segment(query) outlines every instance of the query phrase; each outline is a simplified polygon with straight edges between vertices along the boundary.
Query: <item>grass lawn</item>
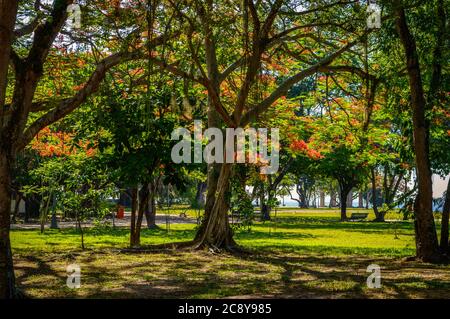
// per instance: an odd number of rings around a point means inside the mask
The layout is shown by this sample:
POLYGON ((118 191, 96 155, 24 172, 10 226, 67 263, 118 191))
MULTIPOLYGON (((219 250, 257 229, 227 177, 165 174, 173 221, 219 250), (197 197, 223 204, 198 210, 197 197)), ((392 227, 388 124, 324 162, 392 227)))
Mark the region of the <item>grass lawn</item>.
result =
MULTIPOLYGON (((268 223, 256 223, 250 232, 237 230, 236 238, 241 245, 255 253, 247 256, 224 254, 214 255, 205 251, 167 251, 138 253, 120 252, 128 243, 128 229, 93 228, 85 230, 85 251, 80 250, 80 235, 75 229, 49 230, 42 234, 35 230, 12 230, 11 235, 15 262, 17 281, 24 292, 32 297, 147 298, 283 297, 313 298, 448 298, 450 294, 450 266, 434 265, 405 261, 404 257, 415 254, 412 222, 379 223, 361 222, 338 222, 337 210, 303 210, 298 212, 278 212, 276 221, 268 223), (66 287, 66 266, 73 263, 80 265, 82 276, 80 289, 70 289, 66 287), (377 264, 381 267, 382 287, 378 289, 370 289, 366 287, 367 267, 371 264, 377 264)), ((195 232, 195 224, 173 224, 168 234, 163 226, 156 230, 143 230, 141 243, 147 245, 191 240, 195 232)))

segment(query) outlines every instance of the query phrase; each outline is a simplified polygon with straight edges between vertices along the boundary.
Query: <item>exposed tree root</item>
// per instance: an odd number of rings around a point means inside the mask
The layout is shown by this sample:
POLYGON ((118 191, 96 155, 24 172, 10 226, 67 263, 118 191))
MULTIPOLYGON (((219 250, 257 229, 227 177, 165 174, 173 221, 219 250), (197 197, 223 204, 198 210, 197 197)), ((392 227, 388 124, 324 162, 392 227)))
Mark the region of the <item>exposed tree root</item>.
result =
POLYGON ((222 245, 219 247, 207 243, 194 240, 195 241, 181 242, 177 242, 155 245, 148 245, 130 248, 122 249, 121 248, 120 252, 125 253, 143 253, 158 252, 172 250, 187 251, 191 251, 200 250, 207 251, 214 254, 229 253, 235 255, 249 255, 253 254, 253 252, 244 248, 233 241, 226 245, 222 245))

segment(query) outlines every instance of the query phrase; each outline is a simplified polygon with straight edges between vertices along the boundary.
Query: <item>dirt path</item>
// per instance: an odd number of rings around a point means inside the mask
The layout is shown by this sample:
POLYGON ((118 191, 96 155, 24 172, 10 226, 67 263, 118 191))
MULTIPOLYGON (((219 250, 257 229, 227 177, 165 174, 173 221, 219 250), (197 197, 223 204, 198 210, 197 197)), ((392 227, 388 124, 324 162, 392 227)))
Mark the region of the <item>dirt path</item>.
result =
MULTIPOLYGON (((167 221, 171 224, 193 224, 198 223, 196 219, 188 217, 181 217, 178 215, 156 214, 156 224, 165 225, 167 221)), ((40 229, 40 225, 39 221, 34 221, 24 224, 12 224, 10 229, 40 229)), ((130 213, 125 213, 125 217, 122 219, 114 219, 115 226, 120 227, 129 227, 131 218, 130 213)), ((63 229, 68 228, 75 228, 77 223, 73 220, 69 221, 62 221, 58 220, 58 227, 63 229)), ((89 220, 81 223, 83 227, 94 227, 94 220, 89 220)), ((108 218, 103 221, 111 226, 113 222, 112 218, 108 218)), ((47 230, 50 226, 50 221, 46 223, 45 227, 47 230)), ((144 218, 143 224, 145 225, 146 222, 144 218)))

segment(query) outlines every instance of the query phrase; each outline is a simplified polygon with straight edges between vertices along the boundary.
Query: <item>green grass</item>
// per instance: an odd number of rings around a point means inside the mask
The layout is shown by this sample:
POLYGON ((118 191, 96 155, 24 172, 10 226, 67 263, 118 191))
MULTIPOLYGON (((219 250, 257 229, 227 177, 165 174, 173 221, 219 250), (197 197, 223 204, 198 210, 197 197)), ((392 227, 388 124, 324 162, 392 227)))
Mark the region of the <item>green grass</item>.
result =
MULTIPOLYGON (((236 230, 236 239, 243 246, 253 249, 291 251, 307 251, 323 254, 370 254, 389 256, 405 256, 414 254, 414 240, 411 222, 380 223, 364 222, 339 222, 336 217, 326 214, 305 213, 300 215, 287 214, 282 216, 278 215, 275 221, 254 224, 250 232, 243 230, 236 230)), ((42 235, 36 230, 11 230, 11 235, 14 251, 18 252, 30 250, 37 250, 55 252, 62 250, 78 250, 81 244, 80 233, 74 229, 65 229, 61 230, 46 230, 42 235)), ((124 228, 91 228, 84 231, 85 246, 90 249, 113 248, 126 248, 129 241, 129 230, 124 228)), ((166 232, 165 227, 155 230, 143 230, 141 236, 141 243, 145 245, 160 244, 176 241, 188 241, 194 237, 196 224, 171 224, 170 232, 166 232)))
MULTIPOLYGON (((38 250, 47 252, 70 251, 76 251, 80 249, 81 245, 81 235, 79 231, 72 229, 51 230, 49 229, 42 234, 37 230, 11 230, 11 236, 13 251, 21 253, 31 250, 38 250)), ((129 243, 129 229, 125 228, 118 228, 114 229, 109 227, 102 228, 84 228, 84 243, 86 248, 93 249, 115 248, 119 249, 126 248, 129 243)), ((144 229, 141 234, 141 242, 143 245, 152 244, 161 244, 176 241, 190 240, 194 233, 194 225, 190 224, 179 224, 171 226, 170 234, 161 229, 151 230, 144 229)))
MULTIPOLYGON (((390 223, 352 222, 339 222, 337 211, 309 211, 277 213, 277 218, 270 222, 255 224, 250 232, 238 230, 235 237, 238 243, 254 253, 248 256, 223 254, 215 255, 201 251, 175 251, 139 253, 125 253, 118 251, 128 246, 130 230, 123 228, 97 228, 85 229, 85 251, 80 249, 80 233, 74 229, 46 230, 43 235, 36 230, 11 230, 11 237, 19 285, 28 295, 36 297, 113 297, 212 298, 244 296, 269 297, 273 296, 290 297, 370 298, 375 297, 389 298, 430 297, 450 296, 450 270, 448 266, 438 266, 406 262, 401 258, 414 254, 414 242, 413 229, 411 221, 390 223), (83 274, 83 287, 77 291, 65 288, 65 266, 74 262, 81 265, 83 274), (370 290, 364 285, 367 277, 366 267, 374 262, 383 267, 383 290, 370 290)), ((165 225, 157 230, 142 230, 141 244, 148 245, 191 240, 195 234, 195 224, 172 224, 170 232, 166 232, 165 225)))

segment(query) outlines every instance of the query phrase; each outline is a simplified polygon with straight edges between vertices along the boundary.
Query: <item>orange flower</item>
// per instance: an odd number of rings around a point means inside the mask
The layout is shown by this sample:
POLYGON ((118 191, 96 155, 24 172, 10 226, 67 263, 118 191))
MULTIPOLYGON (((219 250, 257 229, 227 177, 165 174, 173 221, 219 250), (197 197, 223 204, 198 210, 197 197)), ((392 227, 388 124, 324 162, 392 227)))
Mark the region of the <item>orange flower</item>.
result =
POLYGON ((305 141, 303 140, 296 140, 298 141, 293 141, 290 146, 291 150, 296 151, 303 151, 308 149, 308 147, 305 141))
POLYGON ((83 84, 74 86, 73 87, 72 89, 75 91, 79 91, 84 88, 85 84, 83 84))
POLYGON ((314 160, 316 160, 320 159, 324 157, 320 152, 313 149, 308 149, 307 154, 308 157, 314 160))

